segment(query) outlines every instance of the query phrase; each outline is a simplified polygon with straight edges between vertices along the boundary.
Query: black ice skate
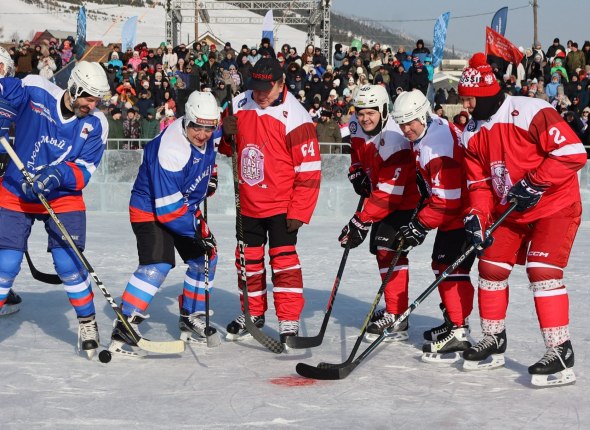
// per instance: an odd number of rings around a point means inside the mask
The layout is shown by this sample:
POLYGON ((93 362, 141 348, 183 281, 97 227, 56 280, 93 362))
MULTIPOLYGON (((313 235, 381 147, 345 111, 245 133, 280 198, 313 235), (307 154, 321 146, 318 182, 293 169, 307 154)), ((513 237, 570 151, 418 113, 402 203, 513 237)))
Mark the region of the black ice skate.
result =
POLYGON ((402 341, 408 339, 408 330, 409 326, 408 319, 404 320, 399 326, 392 331, 388 330, 393 328, 396 321, 399 317, 399 315, 384 312, 382 317, 373 322, 367 327, 366 334, 366 340, 372 341, 376 339, 387 330, 387 336, 386 340, 391 341, 402 341))
POLYGON ((491 369, 504 366, 505 362, 504 358, 504 354, 506 350, 507 343, 505 329, 497 334, 485 334, 483 339, 470 348, 466 349, 463 353, 464 360, 463 365, 463 370, 476 370, 491 369))
POLYGON ((22 301, 21 297, 15 293, 12 289, 10 289, 4 305, 0 310, 0 316, 9 315, 18 312, 20 309, 20 304, 22 301))
MULTIPOLYGON (((123 323, 119 319, 115 319, 113 326, 113 331, 111 335, 111 342, 108 349, 113 355, 117 355, 129 358, 140 358, 148 355, 145 351, 138 347, 134 340, 127 331, 123 323)), ((139 324, 149 317, 149 315, 143 315, 136 311, 134 311, 132 315, 126 318, 137 334, 141 334, 138 329, 139 324)))
MULTIPOLYGON (((245 321, 245 316, 246 315, 242 314, 233 321, 229 323, 227 327, 227 331, 226 340, 233 341, 240 339, 244 339, 252 337, 248 331, 247 332, 245 321)), ((258 328, 262 328, 264 326, 265 320, 264 314, 260 316, 251 316, 251 320, 258 328)))
POLYGON ((299 331, 299 321, 295 320, 279 320, 279 329, 280 339, 283 344, 286 344, 286 338, 289 336, 297 336, 299 331))
POLYGON ((528 372, 532 375, 531 383, 535 386, 540 387, 546 387, 558 385, 565 385, 575 383, 576 379, 573 369, 574 363, 574 353, 569 339, 556 347, 548 348, 544 356, 536 363, 528 368, 528 372))
POLYGON ((95 315, 91 315, 86 317, 78 317, 79 324, 78 329, 78 351, 84 351, 87 355, 88 359, 92 359, 99 345, 99 334, 97 325, 95 315))
POLYGON ((386 312, 386 309, 384 308, 380 308, 382 309, 375 310, 370 319, 370 321, 371 323, 376 322, 376 321, 382 319, 386 312))
POLYGON ((185 309, 181 309, 179 319, 180 339, 188 343, 207 344, 208 340, 207 336, 217 338, 214 340, 209 340, 209 343, 213 342, 218 345, 218 337, 217 330, 213 327, 209 326, 209 333, 206 333, 206 317, 205 312, 195 312, 191 314, 185 309))
MULTIPOLYGON (((453 324, 449 317, 445 307, 443 303, 440 303, 439 307, 443 313, 444 320, 442 324, 438 326, 425 331, 423 334, 424 340, 429 341, 436 341, 447 336, 448 333, 453 326, 453 324)), ((464 323, 467 325, 467 322, 464 323)))
POLYGON ((446 336, 436 341, 423 344, 423 351, 422 360, 426 362, 437 363, 453 363, 459 360, 461 357, 459 353, 471 347, 471 344, 467 338, 469 331, 468 326, 451 326, 446 336))

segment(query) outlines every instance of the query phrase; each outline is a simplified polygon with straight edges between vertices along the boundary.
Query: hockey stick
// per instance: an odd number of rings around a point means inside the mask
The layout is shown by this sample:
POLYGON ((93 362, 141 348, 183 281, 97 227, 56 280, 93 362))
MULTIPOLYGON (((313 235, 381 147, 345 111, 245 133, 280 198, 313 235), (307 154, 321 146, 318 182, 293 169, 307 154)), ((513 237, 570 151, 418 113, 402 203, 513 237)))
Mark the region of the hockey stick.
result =
MULTIPOLYGON (((163 353, 179 353, 184 351, 184 342, 180 340, 172 341, 152 341, 142 338, 132 327, 92 267, 82 252, 78 249, 71 236, 54 211, 43 194, 39 193, 37 196, 60 231, 65 239, 99 288, 107 301, 113 309, 118 319, 123 325, 134 341, 140 348, 150 352, 163 353)), ((33 179, 12 147, 4 137, 0 137, 0 142, 28 183, 31 187, 34 183, 33 179)))
POLYGON ((41 272, 35 267, 29 254, 28 251, 25 251, 25 257, 29 266, 32 277, 37 280, 44 283, 56 285, 62 284, 60 277, 56 274, 49 274, 41 272))
MULTIPOLYGON (((240 270, 240 281, 243 298, 243 303, 246 329, 258 342, 276 354, 284 352, 284 344, 277 340, 267 335, 254 324, 251 319, 251 315, 249 309, 245 252, 245 248, 241 210, 238 173, 238 162, 237 147, 233 135, 230 140, 232 152, 232 163, 235 203, 236 215, 236 224, 238 247, 240 270)), ((230 102, 230 114, 232 104, 230 102)))
MULTIPOLYGON (((328 302, 324 318, 319 333, 315 336, 306 337, 300 336, 286 336, 286 345, 295 349, 318 347, 322 342, 333 307, 334 301, 336 297, 350 250, 350 246, 348 242, 345 247, 333 286, 333 288, 328 302)), ((362 195, 357 206, 357 212, 362 210, 365 197, 362 195)))
MULTIPOLYGON (((321 363, 317 366, 312 366, 302 363, 297 363, 296 370, 299 375, 309 378, 323 380, 338 380, 346 378, 363 360, 385 340, 389 331, 393 331, 399 327, 408 317, 438 286, 442 282, 459 267, 462 262, 470 255, 479 248, 471 244, 446 270, 442 272, 436 280, 416 299, 411 304, 405 312, 395 321, 394 326, 384 332, 376 339, 355 359, 353 354, 344 362, 340 364, 335 364, 321 363)), ((516 207, 516 202, 513 201, 507 210, 486 230, 485 237, 490 236, 496 229, 516 207)))
MULTIPOLYGON (((209 281, 209 254, 207 251, 204 256, 204 274, 205 296, 205 333, 208 347, 218 347, 221 342, 219 334, 216 329, 210 326, 210 321, 209 312, 210 304, 209 281)), ((205 198, 203 205, 203 217, 205 222, 207 222, 207 198, 205 198)))

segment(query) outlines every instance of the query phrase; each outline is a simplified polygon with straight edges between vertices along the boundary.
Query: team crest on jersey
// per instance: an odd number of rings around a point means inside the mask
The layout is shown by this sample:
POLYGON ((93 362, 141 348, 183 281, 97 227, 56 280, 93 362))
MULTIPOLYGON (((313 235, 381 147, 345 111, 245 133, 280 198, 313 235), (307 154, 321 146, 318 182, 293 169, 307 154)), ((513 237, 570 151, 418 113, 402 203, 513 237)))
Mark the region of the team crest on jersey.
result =
POLYGON ((241 99, 238 103, 237 107, 239 108, 243 107, 246 103, 247 102, 246 98, 242 98, 244 99, 241 99))
POLYGON ((50 121, 51 123, 55 124, 55 120, 51 117, 51 113, 49 109, 41 103, 30 101, 30 107, 32 111, 44 117, 50 121))
POLYGON ((241 156, 241 175, 244 182, 251 186, 258 184, 264 180, 264 154, 260 151, 258 147, 252 144, 248 144, 242 151, 241 156))
POLYGON ((89 123, 87 123, 85 122, 80 133, 80 137, 86 140, 90 132, 94 129, 92 125, 89 123))
POLYGON ((511 113, 511 114, 514 118, 515 117, 519 115, 519 111, 515 109, 515 111, 514 109, 511 113))
POLYGON ((349 125, 349 130, 351 134, 356 134, 357 129, 358 125, 356 122, 350 122, 349 125))
POLYGON ((496 162, 492 162, 491 166, 492 186, 495 192, 501 200, 502 205, 506 203, 506 196, 509 190, 514 185, 507 170, 504 162, 500 161, 496 162))
POLYGON ((474 120, 470 120, 466 128, 468 132, 471 132, 475 130, 476 128, 476 124, 474 120))

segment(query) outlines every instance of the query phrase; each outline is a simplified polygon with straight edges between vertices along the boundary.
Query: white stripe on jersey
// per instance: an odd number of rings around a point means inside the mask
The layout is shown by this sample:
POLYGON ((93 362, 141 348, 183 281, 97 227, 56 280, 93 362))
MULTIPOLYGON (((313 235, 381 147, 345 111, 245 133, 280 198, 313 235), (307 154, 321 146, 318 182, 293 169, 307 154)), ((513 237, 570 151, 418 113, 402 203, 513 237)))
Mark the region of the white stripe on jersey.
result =
POLYGON ((387 183, 378 183, 377 186, 378 189, 386 193, 393 195, 403 195, 404 191, 404 186, 398 186, 387 183))
POLYGON ((586 151, 582 143, 576 143, 574 144, 569 144, 554 150, 550 152, 551 155, 556 156, 563 156, 579 154, 586 154, 586 151))
POLYGON ((321 170, 321 161, 315 161, 311 162, 304 162, 300 165, 295 167, 294 170, 297 173, 304 172, 317 171, 321 170))
POLYGON ((431 190, 432 194, 445 199, 452 200, 460 199, 461 197, 461 190, 460 188, 456 189, 448 189, 436 188, 432 188, 431 190))
POLYGON ((183 194, 179 191, 177 191, 177 192, 171 195, 155 199, 155 204, 157 208, 164 207, 170 204, 178 202, 178 201, 183 199, 183 194))

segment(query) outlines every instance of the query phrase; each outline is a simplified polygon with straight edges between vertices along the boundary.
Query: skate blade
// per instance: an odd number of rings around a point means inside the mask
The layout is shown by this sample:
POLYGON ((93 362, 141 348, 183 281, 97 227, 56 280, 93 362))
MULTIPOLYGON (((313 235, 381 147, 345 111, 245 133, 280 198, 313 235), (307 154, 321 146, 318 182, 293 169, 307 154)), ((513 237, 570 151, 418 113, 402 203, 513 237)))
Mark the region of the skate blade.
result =
POLYGON ((83 350, 79 350, 79 354, 86 357, 88 360, 92 360, 96 354, 96 352, 98 348, 93 348, 95 349, 83 350))
POLYGON ((548 375, 537 375, 539 374, 532 375, 531 384, 536 387, 541 388, 563 385, 575 384, 576 378, 572 368, 568 368, 563 371, 548 375))
POLYGON ((185 341, 183 342, 192 344, 201 345, 206 345, 207 341, 207 339, 203 337, 197 337, 197 335, 192 333, 188 331, 181 331, 180 338, 180 340, 185 341))
POLYGON ((424 352, 421 358, 423 362, 429 363, 440 364, 452 364, 460 360, 461 356, 459 352, 444 353, 424 352))
POLYGON ((227 341, 244 341, 253 339, 252 335, 248 332, 245 332, 241 334, 240 333, 234 334, 227 333, 225 337, 227 341))
POLYGON ((131 346, 119 341, 112 340, 108 348, 114 358, 116 356, 131 359, 138 359, 146 357, 148 354, 147 352, 138 347, 131 346))
POLYGON ((20 311, 20 306, 19 304, 9 305, 5 304, 0 310, 0 316, 6 316, 11 315, 20 311))
MULTIPOLYGON (((385 336, 384 341, 385 342, 397 342, 404 341, 409 339, 409 336, 407 332, 392 332, 394 333, 389 333, 385 336)), ((379 337, 379 334, 370 333, 366 333, 365 338, 365 340, 369 342, 373 342, 375 340, 379 337)))
POLYGON ((505 365, 505 360, 503 354, 493 354, 485 360, 479 361, 464 360, 463 362, 462 369, 468 371, 487 370, 501 367, 505 365))

